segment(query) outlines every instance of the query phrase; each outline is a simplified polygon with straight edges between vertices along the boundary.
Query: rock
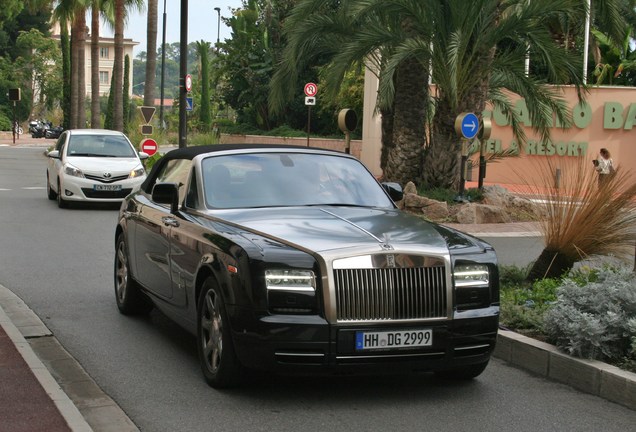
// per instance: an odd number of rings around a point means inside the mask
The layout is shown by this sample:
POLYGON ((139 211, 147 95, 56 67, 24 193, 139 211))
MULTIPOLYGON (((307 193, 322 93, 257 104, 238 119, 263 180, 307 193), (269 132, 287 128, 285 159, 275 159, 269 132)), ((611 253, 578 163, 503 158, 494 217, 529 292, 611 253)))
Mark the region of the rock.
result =
POLYGON ((483 204, 470 203, 468 204, 464 204, 457 214, 458 223, 467 224, 499 223, 511 222, 511 220, 507 213, 500 207, 483 204))
POLYGON ((433 200, 430 200, 430 203, 422 208, 422 212, 428 219, 435 220, 447 220, 450 214, 447 203, 433 200))
POLYGON ((405 195, 408 194, 417 194, 417 189, 415 184, 411 181, 407 183, 403 191, 405 195))

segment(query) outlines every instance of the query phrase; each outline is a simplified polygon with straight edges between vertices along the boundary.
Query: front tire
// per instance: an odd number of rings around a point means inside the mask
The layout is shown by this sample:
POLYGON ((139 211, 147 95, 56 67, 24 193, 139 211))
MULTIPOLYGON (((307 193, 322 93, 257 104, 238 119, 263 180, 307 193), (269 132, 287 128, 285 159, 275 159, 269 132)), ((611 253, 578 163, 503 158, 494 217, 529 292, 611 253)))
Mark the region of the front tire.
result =
POLYGON ((204 377, 208 384, 217 389, 233 387, 240 383, 241 367, 235 352, 224 303, 219 289, 213 278, 208 278, 204 283, 197 307, 197 347, 198 355, 204 377))
POLYGON ((117 306, 120 312, 125 315, 144 315, 149 313, 152 309, 152 303, 145 297, 136 281, 134 281, 130 274, 126 243, 124 234, 121 232, 117 238, 114 268, 114 282, 117 306))
POLYGON ((64 209, 69 207, 68 202, 63 199, 63 194, 62 192, 60 180, 58 178, 57 185, 57 195, 56 193, 57 203, 59 208, 64 209))
POLYGON ((57 196, 57 194, 52 188, 49 179, 49 174, 47 170, 46 184, 47 188, 47 195, 49 200, 56 200, 57 196))

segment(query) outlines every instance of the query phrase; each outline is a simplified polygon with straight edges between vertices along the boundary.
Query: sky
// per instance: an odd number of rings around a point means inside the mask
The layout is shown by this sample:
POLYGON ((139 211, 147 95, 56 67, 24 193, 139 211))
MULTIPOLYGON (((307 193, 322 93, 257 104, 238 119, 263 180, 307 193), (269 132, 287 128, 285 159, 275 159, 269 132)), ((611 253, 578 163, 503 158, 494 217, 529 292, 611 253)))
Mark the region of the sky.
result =
MULTIPOLYGON (((213 8, 220 7, 220 17, 229 17, 232 9, 236 9, 242 6, 242 0, 188 0, 188 43, 203 40, 215 44, 218 30, 220 42, 231 36, 230 29, 221 21, 219 29, 218 25, 218 13, 213 8)), ((164 1, 166 6, 166 43, 180 42, 181 0, 162 0, 158 0, 158 7, 157 48, 161 47, 164 6, 164 1)), ((132 50, 135 57, 141 52, 146 50, 146 29, 147 23, 146 10, 140 13, 136 11, 130 15, 123 37, 140 43, 132 50)), ((106 26, 102 25, 99 33, 105 37, 113 37, 113 31, 106 26)))

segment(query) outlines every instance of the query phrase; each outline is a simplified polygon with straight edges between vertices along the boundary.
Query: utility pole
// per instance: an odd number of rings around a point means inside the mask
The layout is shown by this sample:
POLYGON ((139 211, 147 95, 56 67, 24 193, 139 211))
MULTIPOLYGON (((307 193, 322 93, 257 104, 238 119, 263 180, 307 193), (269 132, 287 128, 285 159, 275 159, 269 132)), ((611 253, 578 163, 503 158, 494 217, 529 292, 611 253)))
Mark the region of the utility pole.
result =
POLYGON ((163 130, 164 128, 164 91, 165 69, 165 65, 166 31, 166 0, 164 0, 163 11, 163 17, 162 40, 162 45, 161 68, 161 74, 160 97, 160 129, 163 130))
POLYGON ((179 98, 179 148, 185 148, 187 145, 187 123, 186 100, 187 91, 185 82, 187 73, 187 61, 188 43, 187 39, 188 21, 188 0, 181 0, 180 23, 180 75, 179 98))

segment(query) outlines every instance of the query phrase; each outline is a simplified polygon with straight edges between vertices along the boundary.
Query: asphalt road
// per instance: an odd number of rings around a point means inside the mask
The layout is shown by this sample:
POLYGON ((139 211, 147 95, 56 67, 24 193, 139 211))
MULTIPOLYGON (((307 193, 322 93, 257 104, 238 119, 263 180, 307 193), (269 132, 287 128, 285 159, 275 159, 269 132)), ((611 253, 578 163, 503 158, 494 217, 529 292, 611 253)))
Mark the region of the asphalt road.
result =
MULTIPOLYGON (((634 430, 636 412, 623 407, 513 368, 495 359, 483 375, 469 383, 449 383, 429 376, 327 377, 322 378, 257 376, 250 386, 230 391, 217 391, 204 384, 197 361, 194 339, 155 311, 146 319, 127 318, 119 314, 115 305, 112 277, 116 207, 58 209, 55 202, 47 200, 44 186, 46 163, 42 148, 0 147, 0 283, 21 297, 40 317, 64 346, 143 431, 398 431, 619 431, 634 430)), ((502 257, 510 257, 509 247, 524 250, 527 239, 518 239, 497 252, 502 257)))

